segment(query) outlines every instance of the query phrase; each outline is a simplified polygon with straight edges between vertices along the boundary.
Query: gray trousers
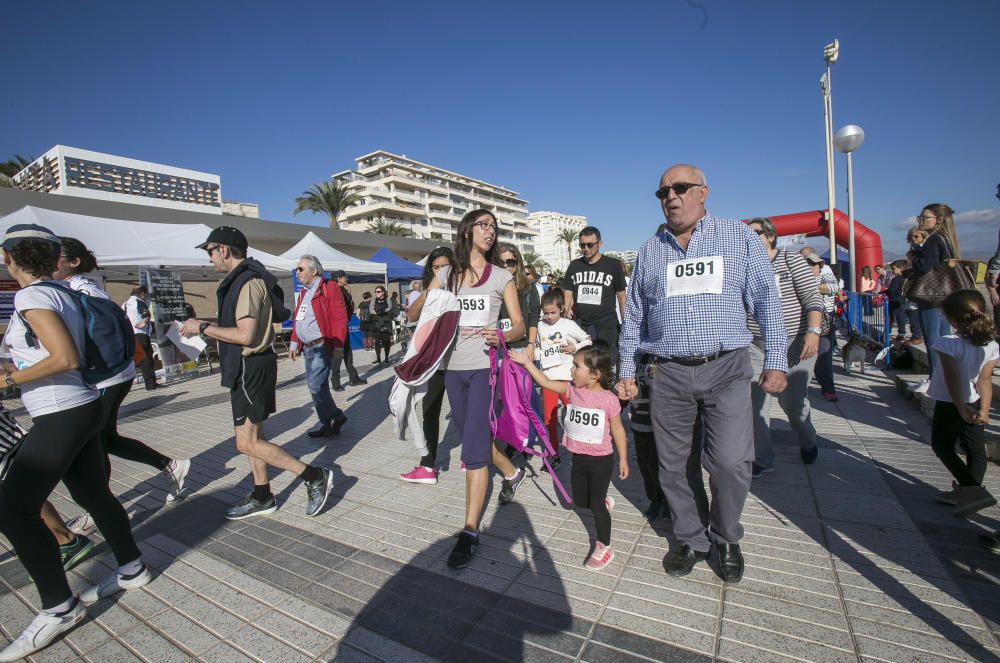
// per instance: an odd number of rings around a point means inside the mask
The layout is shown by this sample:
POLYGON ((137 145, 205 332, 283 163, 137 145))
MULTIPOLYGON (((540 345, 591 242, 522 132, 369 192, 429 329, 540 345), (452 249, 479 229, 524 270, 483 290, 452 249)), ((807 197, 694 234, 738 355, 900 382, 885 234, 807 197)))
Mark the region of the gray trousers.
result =
POLYGON ((751 464, 754 457, 750 389, 753 374, 747 349, 741 349, 701 366, 688 367, 666 361, 658 366, 651 384, 651 413, 659 463, 659 479, 672 513, 674 534, 680 542, 702 552, 710 549, 709 537, 716 543, 738 543, 744 533, 739 521, 751 481, 751 464), (709 506, 701 473, 702 465, 709 474, 712 500, 709 506))
MULTIPOLYGON (((808 386, 812 377, 817 358, 815 355, 807 360, 799 360, 805 335, 790 337, 787 355, 789 368, 786 389, 777 396, 778 403, 788 418, 790 427, 798 434, 801 450, 812 449, 816 444, 816 432, 811 420, 811 410, 808 398, 808 386)), ((756 463, 764 467, 773 467, 774 461, 770 427, 772 395, 765 392, 754 379, 751 387, 753 418, 754 416, 754 440, 756 463)), ((756 376, 763 370, 764 351, 754 345, 750 345, 751 366, 756 376)))

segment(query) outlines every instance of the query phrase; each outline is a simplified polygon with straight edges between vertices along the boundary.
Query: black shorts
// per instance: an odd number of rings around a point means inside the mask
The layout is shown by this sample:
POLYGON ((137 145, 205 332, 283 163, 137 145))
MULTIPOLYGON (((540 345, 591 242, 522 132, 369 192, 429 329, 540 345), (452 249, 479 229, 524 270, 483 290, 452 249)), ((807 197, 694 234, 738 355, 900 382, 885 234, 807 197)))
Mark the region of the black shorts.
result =
POLYGON ((276 411, 277 356, 272 352, 242 357, 241 372, 236 385, 230 392, 234 426, 240 426, 248 420, 252 423, 260 423, 267 419, 270 414, 276 411))

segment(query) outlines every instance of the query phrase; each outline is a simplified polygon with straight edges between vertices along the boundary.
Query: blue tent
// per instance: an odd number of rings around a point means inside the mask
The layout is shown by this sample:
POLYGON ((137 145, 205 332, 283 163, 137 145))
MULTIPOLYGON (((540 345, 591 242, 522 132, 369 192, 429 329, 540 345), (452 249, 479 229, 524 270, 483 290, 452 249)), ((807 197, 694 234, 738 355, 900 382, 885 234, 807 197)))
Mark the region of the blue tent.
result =
POLYGON ((421 278, 423 274, 423 268, 402 258, 386 248, 381 248, 369 258, 369 262, 383 263, 387 264, 387 280, 380 275, 351 276, 352 283, 377 283, 385 281, 392 282, 406 282, 421 278))

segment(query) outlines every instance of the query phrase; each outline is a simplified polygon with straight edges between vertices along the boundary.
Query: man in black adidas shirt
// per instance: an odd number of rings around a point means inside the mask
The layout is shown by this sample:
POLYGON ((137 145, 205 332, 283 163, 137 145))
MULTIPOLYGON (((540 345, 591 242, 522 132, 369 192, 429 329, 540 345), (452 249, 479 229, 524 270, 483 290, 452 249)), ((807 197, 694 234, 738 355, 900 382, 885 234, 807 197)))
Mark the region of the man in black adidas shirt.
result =
POLYGON ((581 256, 571 262, 560 284, 566 292, 566 315, 575 320, 594 340, 603 342, 608 348, 616 365, 618 358, 619 313, 624 313, 626 282, 622 264, 618 260, 601 255, 600 250, 602 246, 601 234, 598 228, 589 226, 580 231, 578 239, 581 256))

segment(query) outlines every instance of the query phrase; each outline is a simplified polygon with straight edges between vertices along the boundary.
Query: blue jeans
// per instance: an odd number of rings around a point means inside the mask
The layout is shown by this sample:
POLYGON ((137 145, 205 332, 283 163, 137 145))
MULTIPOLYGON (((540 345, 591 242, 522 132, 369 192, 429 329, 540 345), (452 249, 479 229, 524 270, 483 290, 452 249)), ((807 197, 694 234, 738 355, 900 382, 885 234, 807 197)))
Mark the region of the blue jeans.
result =
POLYGON ((342 410, 336 406, 331 394, 329 384, 329 378, 331 370, 332 355, 323 344, 313 347, 304 349, 302 355, 305 362, 307 383, 319 420, 322 424, 328 425, 345 417, 342 410))
POLYGON ((927 308, 920 306, 919 311, 924 343, 929 358, 929 375, 933 375, 936 369, 939 360, 931 349, 932 345, 941 337, 951 333, 951 327, 940 308, 927 308))

